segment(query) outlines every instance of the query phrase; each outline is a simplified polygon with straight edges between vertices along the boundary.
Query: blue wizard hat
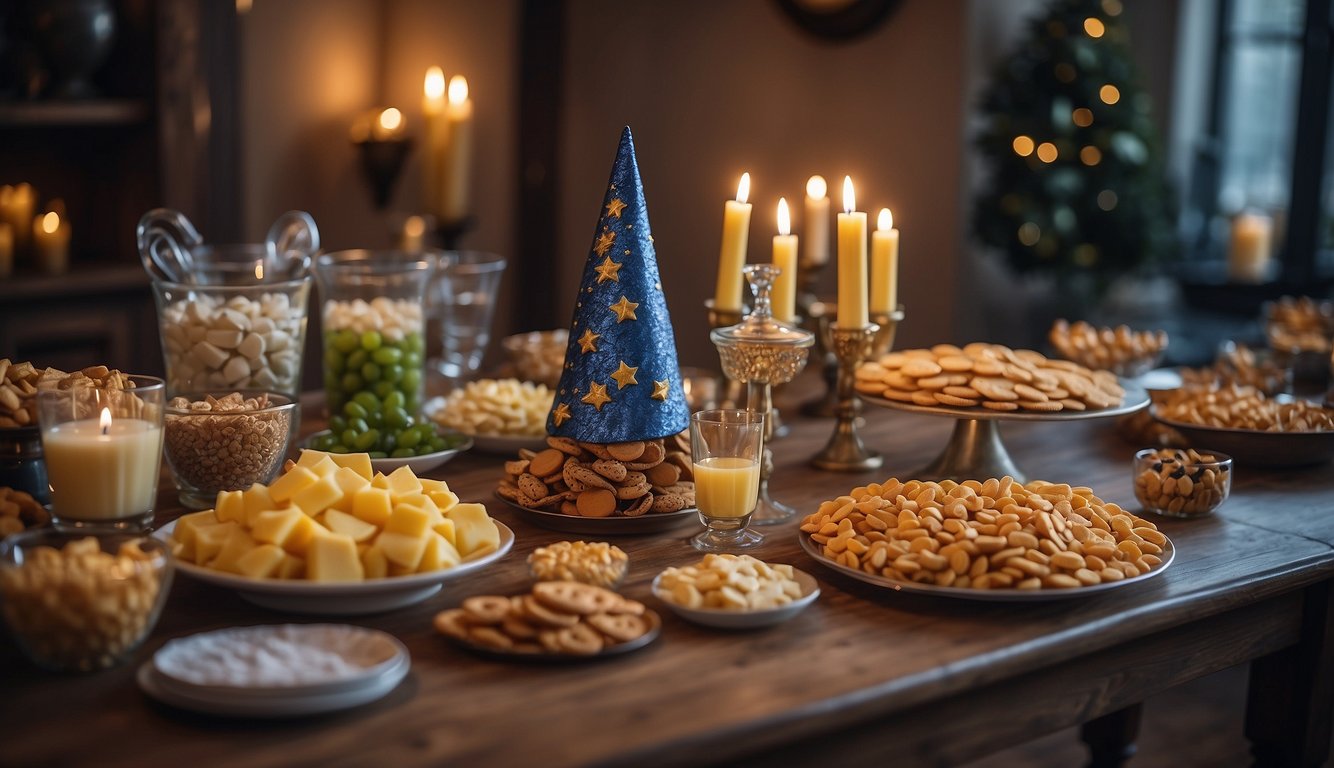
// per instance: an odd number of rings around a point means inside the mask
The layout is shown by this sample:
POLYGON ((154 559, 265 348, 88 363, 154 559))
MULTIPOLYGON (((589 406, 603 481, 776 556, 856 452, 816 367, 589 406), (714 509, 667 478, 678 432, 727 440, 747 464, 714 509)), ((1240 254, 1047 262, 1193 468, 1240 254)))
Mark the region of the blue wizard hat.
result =
POLYGON ((688 425, 689 414, 682 387, 673 331, 659 274, 649 220, 630 129, 624 128, 575 304, 564 367, 547 424, 549 434, 595 443, 610 443, 659 438, 682 432, 688 425))

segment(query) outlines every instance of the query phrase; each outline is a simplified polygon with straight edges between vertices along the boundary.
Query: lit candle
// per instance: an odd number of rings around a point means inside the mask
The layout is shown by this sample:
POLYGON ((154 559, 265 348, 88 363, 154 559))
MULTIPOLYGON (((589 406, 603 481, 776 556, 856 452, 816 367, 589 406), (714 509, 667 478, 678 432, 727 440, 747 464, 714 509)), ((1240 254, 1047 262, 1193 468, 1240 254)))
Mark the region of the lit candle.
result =
POLYGON ((867 213, 855 211, 855 196, 851 178, 845 176, 843 194, 844 211, 837 216, 838 236, 838 324, 846 328, 862 327, 868 324, 867 287, 867 213))
POLYGON ((738 185, 736 199, 726 201, 714 305, 715 309, 721 311, 740 311, 742 307, 742 269, 745 263, 751 207, 747 201, 750 185, 749 173, 743 173, 738 185))
POLYGON ((64 273, 68 269, 69 246, 71 231, 67 220, 63 218, 55 211, 50 211, 33 219, 30 230, 33 237, 33 249, 36 262, 40 270, 48 274, 56 275, 64 273))
POLYGON ((21 253, 27 249, 31 236, 31 223, 36 212, 37 194, 34 188, 25 182, 12 187, 7 185, 0 188, 0 221, 7 222, 12 229, 14 250, 21 253))
POLYGON ((795 302, 798 255, 798 237, 792 234, 789 210, 785 198, 780 198, 777 216, 779 234, 773 238, 772 262, 780 271, 774 282, 771 295, 772 313, 777 320, 787 323, 793 322, 795 318, 795 302))
POLYGON ((897 309, 897 279, 899 240, 899 230, 893 227, 893 215, 887 207, 879 211, 877 228, 872 234, 872 243, 870 277, 870 312, 887 314, 897 309))
POLYGON ((1273 226, 1272 218, 1264 214, 1250 211, 1239 213, 1232 221, 1228 254, 1228 275, 1233 282, 1260 283, 1265 279, 1272 254, 1273 226))
POLYGON ((445 113, 447 125, 447 141, 442 161, 443 175, 438 213, 443 224, 464 220, 469 211, 469 186, 470 178, 473 106, 469 94, 466 78, 454 75, 448 83, 448 105, 445 113))
POLYGON ((447 129, 444 116, 445 108, 445 80, 441 67, 433 66, 427 70, 424 81, 423 117, 425 138, 425 149, 423 153, 423 211, 434 211, 438 209, 443 177, 443 161, 447 129))
POLYGON ((817 267, 827 263, 829 256, 829 226, 830 200, 827 194, 827 184, 822 176, 814 175, 809 178, 806 187, 804 231, 805 247, 802 253, 803 263, 817 267))
POLYGON ((159 476, 162 432, 159 425, 141 419, 127 418, 113 419, 110 408, 103 408, 100 418, 64 422, 43 430, 42 448, 52 492, 54 514, 61 519, 84 521, 115 520, 139 516, 152 510, 159 476))
POLYGON ((396 108, 390 107, 381 111, 374 122, 372 128, 372 139, 379 141, 393 141, 401 139, 405 130, 405 125, 402 113, 396 108))
POLYGON ((421 216, 413 215, 406 219, 400 234, 399 245, 400 250, 411 253, 422 252, 424 245, 424 236, 426 228, 425 219, 421 216))
POLYGON ((0 222, 0 279, 12 275, 14 253, 13 229, 7 222, 0 222))

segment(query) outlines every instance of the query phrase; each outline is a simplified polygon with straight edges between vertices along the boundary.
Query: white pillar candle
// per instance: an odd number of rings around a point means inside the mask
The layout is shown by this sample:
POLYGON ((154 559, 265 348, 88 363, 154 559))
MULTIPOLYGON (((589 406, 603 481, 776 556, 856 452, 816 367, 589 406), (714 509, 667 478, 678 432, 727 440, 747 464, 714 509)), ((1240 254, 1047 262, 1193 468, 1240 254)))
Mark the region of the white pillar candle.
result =
POLYGON ((877 228, 872 234, 871 268, 870 275, 870 312, 888 314, 897 309, 897 280, 899 241, 899 230, 893 227, 893 216, 889 209, 885 208, 881 210, 878 216, 877 228))
POLYGON ((1267 274, 1269 262, 1272 256, 1273 221, 1270 216, 1256 212, 1242 212, 1232 220, 1228 253, 1228 275, 1233 282, 1253 283, 1263 282, 1267 274))
POLYGON ((807 181, 804 211, 806 216, 803 222, 804 244, 802 255, 804 264, 817 267, 826 264, 829 258, 829 228, 830 200, 827 194, 827 184, 822 176, 814 175, 807 181))
POLYGON ((772 315, 781 322, 790 323, 795 320, 795 302, 798 261, 798 236, 791 234, 790 214, 785 198, 780 198, 777 216, 779 234, 773 238, 772 262, 780 271, 773 284, 771 296, 772 315))
POLYGON ((447 125, 447 142, 442 163, 444 176, 441 185, 439 215, 441 222, 446 224, 463 220, 468 215, 470 207, 470 178, 471 170, 473 107, 469 94, 467 81, 464 77, 456 75, 450 79, 448 90, 448 104, 445 114, 447 125))

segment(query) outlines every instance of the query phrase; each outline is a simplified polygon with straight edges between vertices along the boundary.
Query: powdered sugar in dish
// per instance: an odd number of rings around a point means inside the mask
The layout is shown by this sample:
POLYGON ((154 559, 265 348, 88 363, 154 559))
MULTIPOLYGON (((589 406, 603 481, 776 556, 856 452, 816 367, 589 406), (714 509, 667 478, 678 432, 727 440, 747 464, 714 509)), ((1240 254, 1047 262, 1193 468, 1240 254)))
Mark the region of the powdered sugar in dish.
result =
POLYGON ((154 666, 163 674, 188 684, 235 687, 289 687, 345 681, 375 673, 380 665, 393 660, 400 653, 401 645, 384 633, 351 625, 312 624, 308 625, 272 625, 227 629, 203 633, 170 641, 154 655, 154 666))

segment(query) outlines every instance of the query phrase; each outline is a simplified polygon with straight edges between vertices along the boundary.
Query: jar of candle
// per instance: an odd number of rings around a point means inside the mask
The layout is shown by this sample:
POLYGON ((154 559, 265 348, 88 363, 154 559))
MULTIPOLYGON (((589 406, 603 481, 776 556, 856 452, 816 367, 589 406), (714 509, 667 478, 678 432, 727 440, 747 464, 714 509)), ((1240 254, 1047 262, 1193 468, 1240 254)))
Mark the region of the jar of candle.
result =
POLYGON ((331 429, 329 449, 363 451, 390 456, 400 449, 395 441, 420 420, 424 374, 424 296, 436 263, 436 254, 395 251, 350 250, 324 254, 317 258, 315 270, 322 301, 323 373, 331 429))

